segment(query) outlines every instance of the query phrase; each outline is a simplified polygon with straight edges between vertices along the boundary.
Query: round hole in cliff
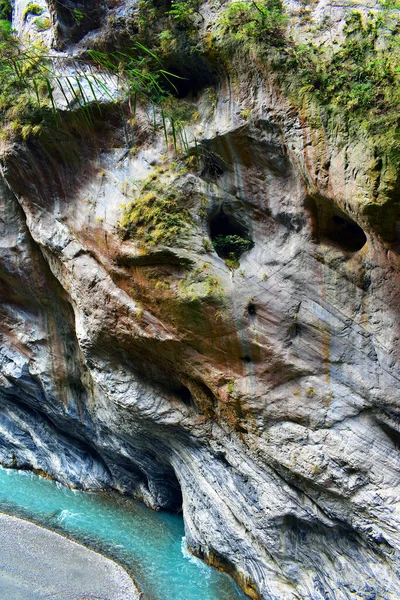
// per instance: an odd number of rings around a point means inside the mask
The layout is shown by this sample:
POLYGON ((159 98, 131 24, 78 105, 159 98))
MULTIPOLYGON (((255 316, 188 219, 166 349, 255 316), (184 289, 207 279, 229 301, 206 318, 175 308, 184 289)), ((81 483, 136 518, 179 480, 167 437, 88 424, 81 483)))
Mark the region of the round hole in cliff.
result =
POLYGON ((239 223, 231 214, 226 214, 222 207, 217 213, 212 216, 209 222, 209 227, 210 235, 214 249, 221 258, 226 259, 238 259, 245 252, 249 250, 253 247, 254 243, 249 239, 248 234, 244 226, 239 223))
POLYGON ((241 356, 241 360, 246 363, 250 363, 252 362, 252 358, 250 356, 246 355, 242 357, 241 356))
POLYGON ((330 200, 319 197, 314 197, 307 200, 305 207, 308 211, 311 218, 313 238, 315 242, 330 245, 340 249, 344 251, 353 253, 358 251, 367 243, 367 238, 362 228, 348 215, 343 211, 334 205, 330 200))
POLYGON ((175 392, 176 394, 179 398, 185 405, 189 405, 192 404, 193 400, 192 395, 190 391, 187 387, 183 385, 178 385, 180 386, 176 388, 175 392))
POLYGON ((253 302, 249 302, 247 306, 247 311, 250 316, 255 316, 257 311, 256 310, 256 306, 253 302))
POLYGON ((202 91, 215 85, 215 77, 199 54, 194 53, 189 56, 185 48, 182 48, 182 54, 177 53, 172 60, 165 62, 165 69, 171 74, 161 82, 165 86, 170 93, 180 99, 187 98, 197 98, 202 91))
POLYGON ((187 407, 192 409, 198 412, 198 407, 192 394, 188 388, 184 385, 179 383, 174 387, 172 391, 176 398, 183 404, 187 407))
POLYGON ((105 7, 96 0, 83 1, 71 0, 54 0, 54 9, 57 15, 58 27, 58 38, 56 41, 58 46, 63 46, 69 42, 78 42, 87 32, 98 28, 105 13, 105 7))

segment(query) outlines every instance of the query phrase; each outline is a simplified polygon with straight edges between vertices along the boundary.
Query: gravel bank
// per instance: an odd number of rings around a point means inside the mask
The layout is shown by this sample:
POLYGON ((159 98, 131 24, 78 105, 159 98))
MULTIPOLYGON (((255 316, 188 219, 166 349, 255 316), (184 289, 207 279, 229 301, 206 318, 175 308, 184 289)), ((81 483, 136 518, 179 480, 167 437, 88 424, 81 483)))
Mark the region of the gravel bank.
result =
POLYGON ((41 599, 64 600, 138 600, 140 596, 128 574, 117 564, 97 553, 58 534, 21 519, 0 514, 0 600, 37 600, 41 599))

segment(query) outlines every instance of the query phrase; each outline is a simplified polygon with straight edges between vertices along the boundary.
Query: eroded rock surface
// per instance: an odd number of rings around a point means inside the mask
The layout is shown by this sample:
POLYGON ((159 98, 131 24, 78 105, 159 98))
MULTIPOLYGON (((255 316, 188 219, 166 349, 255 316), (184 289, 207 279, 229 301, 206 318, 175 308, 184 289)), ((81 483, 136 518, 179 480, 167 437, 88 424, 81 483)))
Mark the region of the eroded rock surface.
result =
MULTIPOLYGON (((183 510, 188 543, 195 553, 233 573, 252 597, 270 599, 398 599, 399 501, 399 263, 395 221, 378 228, 369 216, 385 212, 384 200, 376 193, 376 161, 360 141, 330 138, 296 112, 270 79, 241 66, 219 75, 216 84, 189 97, 199 116, 188 130, 200 150, 200 164, 177 163, 160 130, 156 132, 140 108, 131 131, 135 152, 128 152, 126 125, 110 115, 106 129, 77 140, 72 162, 61 146, 50 152, 34 141, 14 145, 3 152, 0 259, 1 292, 0 419, 0 458, 3 465, 44 471, 64 483, 86 489, 111 487, 133 495, 156 509, 183 510), (122 218, 144 182, 155 196, 168 195, 186 220, 169 244, 151 242, 155 227, 130 230, 121 233, 122 218), (233 267, 216 253, 211 242, 217 235, 238 234, 254 242, 233 267)), ((128 2, 120 19, 130 15, 128 2)))

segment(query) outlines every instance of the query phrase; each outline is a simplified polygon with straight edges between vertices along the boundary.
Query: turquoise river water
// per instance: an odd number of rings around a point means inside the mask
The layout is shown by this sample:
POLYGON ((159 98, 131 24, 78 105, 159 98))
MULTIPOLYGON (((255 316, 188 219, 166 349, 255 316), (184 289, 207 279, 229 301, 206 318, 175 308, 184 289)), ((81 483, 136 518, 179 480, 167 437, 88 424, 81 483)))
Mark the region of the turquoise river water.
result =
POLYGON ((231 578, 206 565, 201 561, 191 556, 186 549, 182 516, 162 512, 154 512, 140 503, 114 493, 89 493, 70 490, 55 482, 44 479, 29 472, 4 469, 0 467, 0 512, 24 517, 90 546, 105 555, 114 558, 130 572, 148 600, 243 600, 248 598, 231 578))

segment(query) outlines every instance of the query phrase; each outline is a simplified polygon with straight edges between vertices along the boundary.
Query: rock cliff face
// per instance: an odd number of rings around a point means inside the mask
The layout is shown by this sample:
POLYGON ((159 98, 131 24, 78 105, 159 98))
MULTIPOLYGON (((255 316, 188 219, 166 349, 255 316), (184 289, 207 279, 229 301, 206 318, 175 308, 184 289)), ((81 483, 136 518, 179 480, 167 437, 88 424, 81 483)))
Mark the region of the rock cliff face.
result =
MULTIPOLYGON (((86 489, 113 488, 133 495, 156 509, 183 510, 187 539, 193 552, 232 573, 253 599, 398 599, 400 406, 399 401, 399 261, 395 211, 398 189, 361 136, 356 141, 325 130, 290 104, 272 77, 252 62, 194 71, 190 73, 180 91, 197 115, 186 127, 192 159, 177 159, 165 142, 161 125, 155 131, 143 106, 137 109, 134 125, 124 120, 125 109, 107 108, 89 133, 74 131, 74 139, 47 144, 31 139, 2 147, 0 271, 1 282, 0 427, 0 458, 2 465, 39 470, 66 484, 86 489), (252 241, 252 247, 229 261, 218 255, 211 242, 232 234, 252 241)), ((112 14, 114 25, 134 18, 134 3, 94 3, 87 21, 68 23, 68 3, 50 3, 58 47, 77 52, 105 30, 91 31, 112 14)), ((342 6, 334 21, 339 36, 346 8, 342 6)), ((213 5, 204 5, 205 29, 213 16, 213 5)), ((312 8, 317 18, 324 18, 322 1, 312 8)))

